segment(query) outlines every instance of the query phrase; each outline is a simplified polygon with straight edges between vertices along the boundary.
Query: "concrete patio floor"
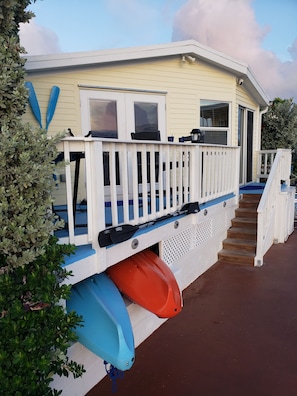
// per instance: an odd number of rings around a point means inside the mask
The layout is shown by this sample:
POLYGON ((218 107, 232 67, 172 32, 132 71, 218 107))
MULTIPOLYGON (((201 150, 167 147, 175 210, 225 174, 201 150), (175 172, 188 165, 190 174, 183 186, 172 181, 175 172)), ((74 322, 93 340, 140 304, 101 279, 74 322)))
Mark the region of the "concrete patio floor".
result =
POLYGON ((184 291, 184 307, 181 313, 168 321, 136 349, 136 359, 133 368, 125 373, 123 378, 117 380, 117 391, 113 394, 111 381, 107 376, 89 392, 87 396, 105 396, 114 394, 118 396, 221 396, 297 396, 297 229, 284 244, 273 245, 264 258, 264 264, 261 268, 217 263, 184 291))

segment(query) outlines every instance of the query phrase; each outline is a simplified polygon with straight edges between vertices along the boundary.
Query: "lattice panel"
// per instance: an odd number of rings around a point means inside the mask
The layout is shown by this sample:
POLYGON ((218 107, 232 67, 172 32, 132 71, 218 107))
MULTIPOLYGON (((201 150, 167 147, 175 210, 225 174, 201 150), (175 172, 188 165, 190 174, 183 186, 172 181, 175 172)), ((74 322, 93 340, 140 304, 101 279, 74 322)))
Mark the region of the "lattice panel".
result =
POLYGON ((211 217, 210 219, 205 221, 201 223, 196 225, 195 230, 195 247, 200 245, 202 244, 211 238, 213 234, 213 220, 211 217))
POLYGON ((213 221, 213 234, 215 235, 225 231, 226 227, 225 211, 221 215, 217 215, 213 221))
POLYGON ((235 216, 234 211, 232 208, 228 210, 225 213, 225 225, 226 227, 230 227, 231 221, 235 216))
POLYGON ((231 208, 230 210, 224 210, 221 214, 217 214, 215 217, 211 217, 198 224, 192 226, 175 235, 169 239, 163 242, 163 259, 169 266, 193 249, 207 242, 216 235, 225 231, 230 225, 230 223, 234 216, 234 212, 231 208))
POLYGON ((163 242, 163 260, 169 265, 170 265, 182 257, 187 253, 194 248, 194 243, 195 227, 191 226, 190 228, 186 229, 163 242))

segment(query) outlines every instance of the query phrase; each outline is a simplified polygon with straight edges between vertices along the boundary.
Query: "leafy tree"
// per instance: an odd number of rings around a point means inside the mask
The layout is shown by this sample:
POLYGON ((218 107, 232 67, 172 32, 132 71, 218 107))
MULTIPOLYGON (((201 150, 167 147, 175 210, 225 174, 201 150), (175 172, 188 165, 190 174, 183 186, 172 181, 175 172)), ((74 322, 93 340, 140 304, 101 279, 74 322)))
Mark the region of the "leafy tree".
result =
POLYGON ((53 187, 54 160, 57 156, 56 143, 59 137, 48 139, 45 130, 34 128, 30 125, 21 123, 28 101, 28 93, 24 84, 24 58, 20 55, 25 52, 20 46, 18 33, 20 22, 28 22, 32 16, 25 8, 36 0, 0 0, 0 335, 0 393, 4 395, 27 396, 56 395, 61 393, 50 388, 53 374, 67 375, 70 370, 76 377, 83 373, 83 367, 68 359, 65 351, 76 338, 74 328, 80 324, 81 318, 75 313, 67 313, 59 302, 69 296, 70 288, 60 283, 71 274, 61 267, 65 255, 73 253, 75 247, 68 245, 59 245, 56 238, 52 236, 52 231, 57 227, 50 209, 52 204, 51 194, 53 187))
POLYGON ((24 85, 24 67, 25 59, 20 55, 25 51, 20 46, 18 33, 19 23, 29 21, 32 15, 24 9, 32 2, 28 0, 0 0, 0 129, 1 136, 0 143, 0 239, 0 252, 6 256, 6 262, 9 267, 16 267, 31 262, 43 252, 44 245, 48 242, 49 236, 54 227, 53 216, 50 211, 53 180, 52 176, 54 169, 53 161, 57 154, 55 146, 57 139, 48 139, 44 130, 35 130, 29 125, 22 125, 22 116, 25 112, 28 101, 28 92, 24 85))
POLYGON ((293 150, 293 165, 296 170, 297 166, 296 156, 297 146, 297 104, 293 103, 293 99, 284 99, 276 98, 263 117, 262 132, 262 150, 270 150, 280 148, 289 148, 293 150))

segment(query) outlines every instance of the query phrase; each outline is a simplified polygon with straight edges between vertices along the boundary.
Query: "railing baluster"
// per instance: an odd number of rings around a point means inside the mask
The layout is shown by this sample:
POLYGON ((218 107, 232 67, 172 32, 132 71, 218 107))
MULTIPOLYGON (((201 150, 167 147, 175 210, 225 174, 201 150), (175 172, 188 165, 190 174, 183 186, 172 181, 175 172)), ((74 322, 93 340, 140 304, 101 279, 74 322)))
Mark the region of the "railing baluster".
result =
POLYGON ((178 166, 177 181, 177 199, 178 205, 182 205, 184 201, 183 194, 184 194, 183 189, 183 182, 182 177, 183 177, 184 155, 184 150, 179 149, 178 151, 177 162, 178 166))
POLYGON ((147 162, 147 154, 146 145, 141 145, 140 151, 141 153, 141 164, 142 184, 142 203, 143 213, 142 217, 144 218, 144 222, 148 220, 148 183, 147 162))
POLYGON ((117 191, 116 178, 116 174, 117 168, 116 163, 115 144, 110 142, 109 147, 109 164, 110 186, 110 193, 112 221, 112 225, 113 224, 117 225, 119 222, 118 218, 117 199, 117 191))
POLYGON ((150 189, 149 187, 150 193, 150 210, 151 218, 155 218, 156 214, 156 191, 158 182, 156 178, 156 169, 157 165, 160 166, 160 162, 161 161, 156 158, 156 152, 155 150, 156 148, 154 144, 149 145, 150 151, 150 189))
MULTIPOLYGON (((171 153, 169 145, 167 145, 165 152, 166 153, 165 166, 165 182, 166 186, 165 190, 166 198, 166 208, 167 214, 170 210, 171 206, 171 192, 170 188, 171 184, 171 172, 172 174, 171 167, 171 160, 170 153, 171 153)), ((175 150, 175 147, 173 147, 173 150, 175 150)))
POLYGON ((127 146, 123 143, 118 145, 119 147, 119 164, 120 178, 122 191, 123 211, 123 221, 124 223, 128 223, 130 221, 129 216, 129 184, 128 186, 129 181, 128 174, 129 176, 128 161, 128 153, 127 146))
POLYGON ((68 227, 69 239, 69 243, 75 243, 74 232, 74 228, 73 207, 73 203, 72 182, 71 170, 70 153, 70 147, 69 142, 65 141, 64 144, 64 159, 67 164, 65 171, 66 177, 66 183, 67 205, 67 209, 68 227))
POLYGON ((184 151, 184 163, 182 179, 183 180, 184 196, 183 203, 188 202, 190 199, 189 192, 189 176, 190 156, 190 151, 186 146, 186 148, 184 151))
POLYGON ((177 149, 176 147, 173 152, 172 159, 172 170, 171 179, 172 197, 172 205, 173 207, 177 207, 177 157, 176 153, 177 149))
POLYGON ((163 145, 159 145, 159 186, 158 191, 159 197, 158 195, 159 210, 161 217, 164 213, 164 187, 165 189, 164 183, 164 179, 166 176, 165 171, 163 168, 164 165, 166 168, 166 162, 164 162, 164 155, 163 145))
POLYGON ((137 152, 138 146, 136 145, 132 145, 131 148, 131 156, 132 164, 131 162, 132 172, 132 179, 133 187, 132 185, 133 196, 132 200, 133 204, 133 223, 137 223, 139 218, 139 197, 138 176, 138 163, 137 152))

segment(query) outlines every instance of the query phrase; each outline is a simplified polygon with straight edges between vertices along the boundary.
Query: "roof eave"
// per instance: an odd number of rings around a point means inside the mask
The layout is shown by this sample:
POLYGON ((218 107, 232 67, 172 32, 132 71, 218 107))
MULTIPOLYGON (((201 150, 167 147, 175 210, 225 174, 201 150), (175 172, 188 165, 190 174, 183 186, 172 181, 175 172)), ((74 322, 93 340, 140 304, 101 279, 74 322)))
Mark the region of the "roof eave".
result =
POLYGON ((141 60, 152 59, 188 54, 231 73, 238 77, 246 80, 245 86, 261 106, 267 106, 269 102, 268 98, 250 70, 247 64, 241 62, 209 47, 203 45, 194 40, 183 41, 149 46, 136 47, 72 53, 62 53, 51 55, 28 56, 25 67, 28 74, 32 73, 84 67, 100 65, 118 62, 125 62, 141 60))

